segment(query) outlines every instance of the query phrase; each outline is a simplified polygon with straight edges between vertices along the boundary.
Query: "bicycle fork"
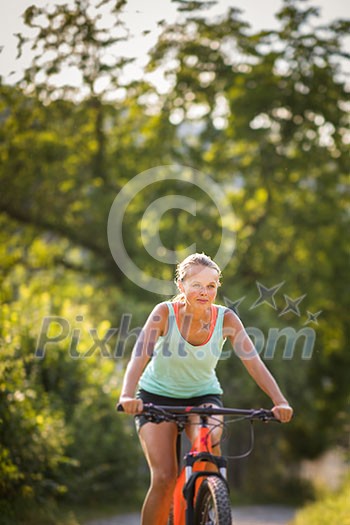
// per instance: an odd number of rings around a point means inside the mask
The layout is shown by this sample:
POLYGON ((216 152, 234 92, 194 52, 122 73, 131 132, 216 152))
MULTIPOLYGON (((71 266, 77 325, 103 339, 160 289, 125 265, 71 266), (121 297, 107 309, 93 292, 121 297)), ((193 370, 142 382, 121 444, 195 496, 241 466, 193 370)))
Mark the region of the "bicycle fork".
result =
POLYGON ((227 483, 227 462, 225 458, 212 455, 211 453, 205 452, 191 452, 185 456, 185 484, 183 490, 183 494, 186 501, 186 525, 193 525, 195 512, 194 509, 195 498, 199 488, 204 478, 213 477, 218 477, 222 479, 227 483), (217 467, 218 471, 211 471, 205 470, 205 465, 202 465, 203 462, 213 464, 217 467), (195 463, 201 470, 194 470, 195 463))

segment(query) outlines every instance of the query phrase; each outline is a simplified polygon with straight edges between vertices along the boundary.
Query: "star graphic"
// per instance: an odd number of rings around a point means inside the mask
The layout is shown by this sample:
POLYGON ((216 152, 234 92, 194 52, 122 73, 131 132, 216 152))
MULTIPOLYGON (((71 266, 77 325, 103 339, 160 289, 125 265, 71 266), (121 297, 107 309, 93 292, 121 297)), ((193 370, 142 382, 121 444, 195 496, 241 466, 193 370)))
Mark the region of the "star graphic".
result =
POLYGON ((275 301, 274 296, 280 288, 284 285, 285 281, 282 282, 276 285, 271 288, 267 288, 259 282, 255 281, 258 288, 260 296, 259 297, 250 308, 251 309, 255 308, 261 304, 266 303, 272 307, 276 310, 277 308, 275 301))
POLYGON ((224 300, 225 304, 229 309, 233 310, 236 315, 239 315, 239 311, 238 309, 241 303, 242 303, 246 296, 244 296, 237 300, 233 302, 228 298, 225 296, 224 295, 224 300))
POLYGON ((201 320, 201 325, 202 325, 201 329, 208 330, 210 330, 210 322, 205 322, 201 320))
POLYGON ((317 319, 322 312, 322 310, 319 311, 315 313, 311 313, 310 311, 307 311, 308 318, 304 325, 308 324, 311 322, 318 324, 318 323, 317 319))
POLYGON ((286 300, 286 305, 284 309, 280 312, 279 316, 283 315, 289 312, 293 312, 295 315, 300 316, 299 303, 305 298, 307 294, 305 294, 293 300, 288 295, 284 294, 285 302, 286 300))

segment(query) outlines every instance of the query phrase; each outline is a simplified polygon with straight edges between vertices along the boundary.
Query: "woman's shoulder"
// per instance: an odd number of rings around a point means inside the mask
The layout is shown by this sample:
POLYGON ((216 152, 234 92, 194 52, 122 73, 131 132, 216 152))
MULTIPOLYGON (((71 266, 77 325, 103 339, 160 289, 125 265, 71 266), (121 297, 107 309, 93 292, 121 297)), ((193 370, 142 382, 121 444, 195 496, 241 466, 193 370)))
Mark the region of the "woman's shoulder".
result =
POLYGON ((227 307, 222 307, 225 308, 224 313, 224 325, 237 327, 241 327, 242 324, 240 319, 236 313, 231 309, 227 307))
POLYGON ((219 312, 225 317, 223 318, 229 317, 227 318, 231 317, 231 313, 235 315, 233 311, 229 308, 226 306, 220 304, 216 304, 216 303, 212 305, 216 308, 217 308, 218 312, 219 312))
POLYGON ((213 303, 212 307, 213 306, 219 310, 223 311, 224 313, 229 309, 225 306, 220 304, 214 303, 213 303))
POLYGON ((158 331, 160 335, 161 335, 167 331, 169 313, 169 309, 167 303, 168 302, 162 302, 155 305, 148 318, 145 325, 145 329, 158 331))
POLYGON ((156 304, 152 311, 151 316, 159 316, 166 319, 167 318, 168 318, 170 307, 170 303, 167 301, 166 301, 156 304))

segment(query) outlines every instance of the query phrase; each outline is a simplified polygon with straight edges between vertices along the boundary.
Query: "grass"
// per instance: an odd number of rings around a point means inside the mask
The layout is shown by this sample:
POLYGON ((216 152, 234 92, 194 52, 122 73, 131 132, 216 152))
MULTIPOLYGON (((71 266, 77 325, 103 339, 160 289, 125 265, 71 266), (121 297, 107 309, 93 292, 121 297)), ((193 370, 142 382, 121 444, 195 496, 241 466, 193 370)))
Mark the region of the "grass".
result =
POLYGON ((298 512, 295 519, 292 521, 291 525, 350 525, 350 477, 338 493, 329 493, 326 495, 320 496, 317 502, 308 505, 298 512))

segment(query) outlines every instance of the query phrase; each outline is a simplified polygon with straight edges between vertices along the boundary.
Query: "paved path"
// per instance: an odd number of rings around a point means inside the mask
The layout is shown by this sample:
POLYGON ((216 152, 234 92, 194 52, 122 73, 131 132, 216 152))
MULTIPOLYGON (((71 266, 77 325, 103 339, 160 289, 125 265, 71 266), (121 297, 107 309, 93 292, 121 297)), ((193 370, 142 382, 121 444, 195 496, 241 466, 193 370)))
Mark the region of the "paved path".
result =
MULTIPOLYGON (((293 509, 285 507, 273 506, 249 506, 245 507, 237 507, 233 509, 233 525, 287 525, 293 517, 295 513, 293 509)), ((94 520, 87 523, 86 525, 140 525, 139 514, 129 514, 125 515, 120 515, 113 518, 94 520)))
POLYGON ((287 525, 291 520, 295 514, 295 510, 290 508, 275 506, 250 506, 248 507, 244 507, 234 508, 232 513, 233 517, 233 525, 287 525))

